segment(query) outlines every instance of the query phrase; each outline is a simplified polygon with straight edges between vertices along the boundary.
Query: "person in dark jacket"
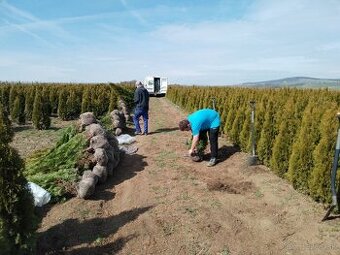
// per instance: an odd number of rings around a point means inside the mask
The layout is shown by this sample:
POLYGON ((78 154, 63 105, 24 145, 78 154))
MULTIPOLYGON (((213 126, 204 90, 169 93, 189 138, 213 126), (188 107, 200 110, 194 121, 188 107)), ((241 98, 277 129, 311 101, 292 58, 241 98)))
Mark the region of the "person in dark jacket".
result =
POLYGON ((142 82, 138 81, 136 83, 136 89, 134 95, 135 110, 133 119, 135 127, 135 135, 143 135, 141 134, 147 135, 148 133, 148 121, 149 101, 149 94, 147 90, 143 86, 142 82), (139 120, 142 115, 144 126, 144 131, 142 134, 140 126, 139 121, 139 120))

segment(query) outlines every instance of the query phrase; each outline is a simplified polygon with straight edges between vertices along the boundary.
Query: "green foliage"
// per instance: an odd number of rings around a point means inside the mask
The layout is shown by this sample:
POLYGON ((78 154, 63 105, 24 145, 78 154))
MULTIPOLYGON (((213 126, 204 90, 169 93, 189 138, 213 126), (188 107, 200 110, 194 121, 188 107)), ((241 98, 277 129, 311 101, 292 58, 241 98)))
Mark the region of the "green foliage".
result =
POLYGON ((66 100, 67 102, 68 91, 67 93, 66 89, 61 89, 59 96, 58 105, 58 117, 62 119, 63 120, 68 120, 67 109, 66 100))
POLYGON ((109 112, 111 112, 115 109, 117 109, 118 105, 118 96, 119 96, 117 91, 116 86, 112 85, 111 87, 110 94, 110 99, 109 112))
POLYGON ((275 125, 275 112, 274 103, 271 101, 269 101, 268 108, 267 112, 266 112, 259 142, 258 143, 258 152, 259 158, 266 164, 264 165, 269 165, 270 160, 271 158, 273 145, 276 134, 275 125))
POLYGON ((32 117, 33 124, 35 128, 40 130, 43 129, 47 129, 51 126, 51 121, 49 115, 49 107, 47 103, 43 102, 42 95, 41 93, 38 89, 35 94, 32 117))
POLYGON ((5 83, 6 84, 0 84, 0 104, 2 104, 5 111, 8 112, 9 112, 9 100, 10 88, 12 87, 5 83))
POLYGON ((12 121, 13 121, 19 124, 24 124, 25 122, 25 114, 24 110, 25 108, 24 97, 23 95, 19 95, 15 98, 11 114, 12 121))
POLYGON ((77 161, 81 158, 83 151, 86 147, 87 143, 85 136, 81 133, 77 133, 76 127, 70 127, 65 129, 55 147, 47 151, 41 151, 27 159, 26 166, 26 175, 29 180, 41 186, 50 192, 55 199, 59 199, 68 195, 68 187, 72 185, 76 180, 78 175, 76 167, 77 161))
POLYGON ((240 145, 240 134, 242 130, 242 128, 246 118, 245 113, 246 109, 244 104, 241 105, 243 106, 240 106, 238 111, 237 112, 231 129, 229 133, 230 135, 230 137, 235 144, 240 145))
POLYGON ((316 102, 311 101, 305 110, 301 125, 301 128, 299 133, 297 139, 293 145, 292 154, 289 163, 289 168, 287 174, 288 179, 290 180, 295 188, 306 191, 308 188, 308 183, 309 175, 314 166, 313 152, 320 138, 320 132, 318 128, 320 119, 322 112, 322 107, 315 103, 316 102))
POLYGON ((330 171, 332 168, 336 139, 337 135, 338 121, 334 113, 337 113, 338 108, 334 103, 333 105, 329 105, 328 109, 323 115, 320 126, 320 130, 321 138, 319 143, 316 147, 313 154, 314 167, 311 170, 309 181, 309 189, 312 197, 318 201, 326 202, 330 202, 331 198, 330 189, 330 171))
POLYGON ((90 112, 92 108, 91 107, 90 89, 89 87, 85 87, 87 88, 84 88, 84 91, 82 99, 81 110, 82 113, 86 112, 90 112))
POLYGON ((33 210, 34 210, 33 198, 27 187, 27 182, 23 174, 24 164, 17 152, 7 144, 11 141, 12 133, 4 131, 7 128, 5 123, 9 123, 2 109, 0 109, 0 132, 1 136, 0 145, 0 190, 3 191, 0 195, 0 247, 2 254, 34 254, 35 242, 35 233, 36 223, 33 210))
POLYGON ((1 103, 0 104, 0 144, 6 144, 11 142, 12 141, 13 133, 11 126, 11 123, 6 112, 1 103))
POLYGON ((240 134, 240 146, 242 150, 246 152, 250 152, 251 150, 251 132, 250 134, 251 128, 251 109, 249 105, 246 109, 244 117, 243 124, 240 134))
POLYGON ((70 89, 69 91, 69 95, 67 96, 66 103, 66 118, 63 119, 70 120, 75 119, 79 116, 81 109, 81 104, 80 99, 77 95, 77 93, 75 89, 70 89))
POLYGON ((109 114, 108 114, 104 116, 103 115, 100 119, 99 117, 100 122, 106 130, 110 130, 109 131, 113 130, 112 126, 112 122, 111 118, 109 114))
POLYGON ((32 86, 28 88, 27 87, 25 102, 25 108, 24 110, 25 116, 27 120, 32 120, 33 108, 35 96, 35 88, 36 87, 32 86))
POLYGON ((295 116, 294 100, 292 99, 287 102, 284 108, 282 119, 281 123, 279 127, 278 135, 274 143, 272 157, 270 161, 270 165, 272 170, 282 178, 287 171, 289 164, 289 159, 291 155, 292 149, 292 144, 293 144, 297 129, 297 125, 298 121, 295 116))

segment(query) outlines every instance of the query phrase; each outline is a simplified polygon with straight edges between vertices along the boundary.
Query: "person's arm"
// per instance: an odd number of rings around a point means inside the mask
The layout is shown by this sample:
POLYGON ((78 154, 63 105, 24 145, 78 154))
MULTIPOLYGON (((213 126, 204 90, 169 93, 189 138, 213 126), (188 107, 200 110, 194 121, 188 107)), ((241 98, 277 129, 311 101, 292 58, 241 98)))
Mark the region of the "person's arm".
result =
POLYGON ((195 136, 193 136, 191 147, 188 153, 190 154, 188 155, 190 155, 195 151, 199 141, 199 134, 195 136))
POLYGON ((134 94, 134 102, 136 105, 139 101, 139 92, 137 88, 134 94))

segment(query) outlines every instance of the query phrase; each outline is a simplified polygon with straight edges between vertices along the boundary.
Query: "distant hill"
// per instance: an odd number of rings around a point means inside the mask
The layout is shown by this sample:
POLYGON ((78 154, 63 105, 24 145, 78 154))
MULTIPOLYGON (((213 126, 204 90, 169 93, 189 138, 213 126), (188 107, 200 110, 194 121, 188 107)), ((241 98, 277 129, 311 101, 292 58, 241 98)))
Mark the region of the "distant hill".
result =
POLYGON ((249 82, 240 84, 241 86, 262 87, 287 87, 308 88, 321 88, 340 89, 340 79, 325 79, 306 77, 291 77, 282 79, 266 81, 254 82, 249 82))

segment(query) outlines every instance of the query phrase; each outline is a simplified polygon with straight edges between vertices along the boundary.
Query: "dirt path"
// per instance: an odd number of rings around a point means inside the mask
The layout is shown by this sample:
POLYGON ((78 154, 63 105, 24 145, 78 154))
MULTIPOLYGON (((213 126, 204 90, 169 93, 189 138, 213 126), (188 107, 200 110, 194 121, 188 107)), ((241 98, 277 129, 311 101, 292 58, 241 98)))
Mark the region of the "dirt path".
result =
POLYGON ((38 245, 39 254, 201 254, 323 254, 340 254, 340 218, 320 223, 325 209, 295 191, 284 181, 272 174, 264 166, 250 167, 245 166, 246 155, 237 151, 220 139, 221 162, 213 168, 206 167, 206 162, 194 163, 183 157, 187 150, 185 142, 190 133, 181 132, 176 129, 178 121, 186 115, 164 98, 151 98, 150 135, 137 137, 138 153, 124 158, 115 175, 106 185, 99 186, 93 199, 89 200, 72 199, 63 204, 53 206, 44 219, 39 230, 41 234, 38 245))

